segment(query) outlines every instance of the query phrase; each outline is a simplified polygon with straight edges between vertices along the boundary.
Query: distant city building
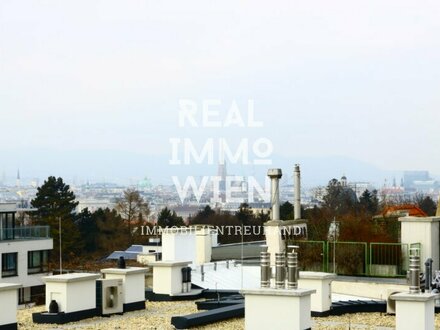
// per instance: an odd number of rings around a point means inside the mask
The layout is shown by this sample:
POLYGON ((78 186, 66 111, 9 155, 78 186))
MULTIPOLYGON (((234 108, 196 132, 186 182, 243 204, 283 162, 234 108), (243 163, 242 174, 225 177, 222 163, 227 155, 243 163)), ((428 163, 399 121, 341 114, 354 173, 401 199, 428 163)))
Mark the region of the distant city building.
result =
POLYGON ((16 186, 16 187, 20 187, 21 185, 21 181, 19 168, 17 171, 16 186))
POLYGON ((427 193, 431 193, 439 189, 439 182, 431 178, 428 171, 425 170, 421 171, 404 171, 403 180, 404 187, 406 191, 414 191, 427 193))
POLYGON ((222 192, 224 193, 226 189, 226 181, 227 173, 226 162, 223 163, 218 165, 218 172, 217 174, 220 178, 219 186, 220 192, 222 192))
POLYGON ((112 209, 115 207, 115 203, 107 199, 95 199, 91 198, 93 199, 77 199, 78 203, 76 210, 78 213, 87 208, 90 212, 94 212, 101 208, 101 209, 105 209, 107 208, 112 209))

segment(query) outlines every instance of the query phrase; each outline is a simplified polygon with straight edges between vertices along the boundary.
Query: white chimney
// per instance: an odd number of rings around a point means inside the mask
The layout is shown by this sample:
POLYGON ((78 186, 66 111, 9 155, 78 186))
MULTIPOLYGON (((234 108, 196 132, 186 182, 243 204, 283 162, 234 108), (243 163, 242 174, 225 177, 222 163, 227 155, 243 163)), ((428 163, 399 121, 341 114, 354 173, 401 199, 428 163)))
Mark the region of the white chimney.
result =
POLYGON ((279 189, 279 180, 282 176, 282 172, 281 169, 269 169, 267 174, 271 180, 271 194, 272 216, 272 220, 280 220, 280 210, 279 189))
POLYGON ((297 220, 301 219, 301 196, 300 175, 300 169, 299 164, 295 164, 294 169, 294 220, 297 220))

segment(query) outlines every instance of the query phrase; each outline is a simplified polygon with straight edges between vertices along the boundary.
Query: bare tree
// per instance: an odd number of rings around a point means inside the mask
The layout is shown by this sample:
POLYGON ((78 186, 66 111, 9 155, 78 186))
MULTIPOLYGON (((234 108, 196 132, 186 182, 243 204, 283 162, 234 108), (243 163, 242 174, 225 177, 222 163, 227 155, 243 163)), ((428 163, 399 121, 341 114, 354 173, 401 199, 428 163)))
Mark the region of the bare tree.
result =
POLYGON ((123 192, 123 197, 119 199, 116 204, 116 209, 126 223, 128 227, 130 235, 132 235, 132 225, 146 220, 150 213, 149 205, 140 194, 137 190, 129 188, 123 192))

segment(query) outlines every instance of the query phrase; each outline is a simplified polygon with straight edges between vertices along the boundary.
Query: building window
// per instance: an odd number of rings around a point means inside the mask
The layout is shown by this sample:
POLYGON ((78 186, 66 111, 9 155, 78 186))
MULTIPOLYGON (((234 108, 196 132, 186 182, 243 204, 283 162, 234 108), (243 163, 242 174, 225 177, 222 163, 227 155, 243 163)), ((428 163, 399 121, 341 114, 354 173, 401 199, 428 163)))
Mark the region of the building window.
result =
POLYGON ((14 213, 0 213, 0 240, 7 240, 14 239, 15 218, 15 217, 14 213))
POLYGON ((17 253, 6 253, 2 254, 2 277, 8 277, 17 276, 17 253))
POLYGON ((48 251, 46 250, 43 250, 39 251, 29 251, 28 254, 28 274, 32 274, 48 272, 48 251))

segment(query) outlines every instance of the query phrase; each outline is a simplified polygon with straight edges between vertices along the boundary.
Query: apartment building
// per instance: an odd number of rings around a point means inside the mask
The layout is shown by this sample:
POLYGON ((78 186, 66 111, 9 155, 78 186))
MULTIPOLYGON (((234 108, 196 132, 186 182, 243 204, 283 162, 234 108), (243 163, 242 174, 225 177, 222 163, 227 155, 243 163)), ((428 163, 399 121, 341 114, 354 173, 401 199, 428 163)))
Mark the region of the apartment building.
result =
POLYGON ((34 300, 44 292, 44 284, 41 279, 44 276, 48 275, 48 264, 49 254, 53 247, 53 241, 50 237, 49 226, 32 226, 21 224, 16 217, 16 203, 0 203, 0 271, 0 283, 19 283, 24 286, 19 292, 19 303, 26 303, 34 300))

